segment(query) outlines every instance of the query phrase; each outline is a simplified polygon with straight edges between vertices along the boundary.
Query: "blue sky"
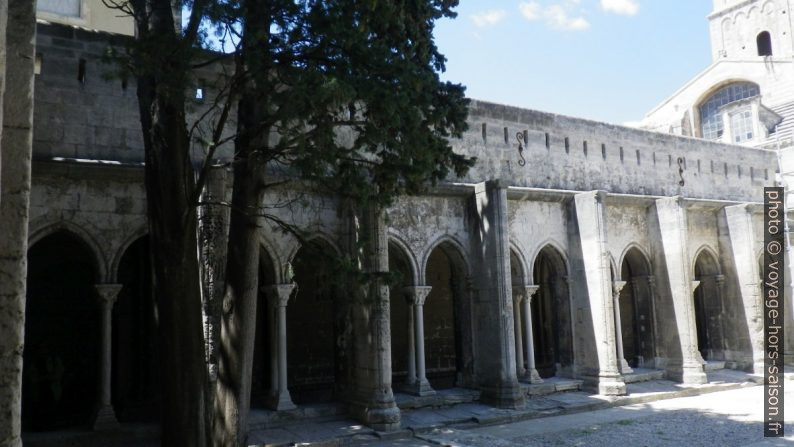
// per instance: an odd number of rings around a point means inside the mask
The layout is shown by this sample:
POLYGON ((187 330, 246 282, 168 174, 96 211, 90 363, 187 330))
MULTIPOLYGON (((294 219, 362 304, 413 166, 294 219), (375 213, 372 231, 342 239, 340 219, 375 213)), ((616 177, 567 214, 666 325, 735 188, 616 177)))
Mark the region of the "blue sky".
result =
POLYGON ((467 85, 467 97, 619 124, 639 120, 652 108, 709 65, 711 60, 707 17, 712 7, 712 0, 498 0, 486 1, 462 0, 457 9, 458 17, 453 20, 446 19, 437 23, 435 35, 437 45, 448 60, 443 79, 467 85))

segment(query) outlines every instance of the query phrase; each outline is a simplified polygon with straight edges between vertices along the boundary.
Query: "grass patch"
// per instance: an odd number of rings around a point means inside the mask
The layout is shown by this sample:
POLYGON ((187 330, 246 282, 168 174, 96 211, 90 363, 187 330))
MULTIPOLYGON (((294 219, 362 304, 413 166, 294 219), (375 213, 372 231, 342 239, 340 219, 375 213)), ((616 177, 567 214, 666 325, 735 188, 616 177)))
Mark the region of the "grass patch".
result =
POLYGON ((624 426, 627 426, 632 425, 636 423, 636 421, 632 420, 619 420, 621 421, 617 421, 616 424, 624 426))

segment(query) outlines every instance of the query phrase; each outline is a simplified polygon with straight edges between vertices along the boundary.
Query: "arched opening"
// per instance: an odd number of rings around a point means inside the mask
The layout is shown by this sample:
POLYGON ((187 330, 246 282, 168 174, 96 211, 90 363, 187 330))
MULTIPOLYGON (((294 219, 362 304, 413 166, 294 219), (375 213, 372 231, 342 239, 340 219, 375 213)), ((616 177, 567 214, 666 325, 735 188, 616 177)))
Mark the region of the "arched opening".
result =
POLYGON ((28 264, 22 404, 22 417, 23 431, 44 431, 61 429, 89 424, 98 403, 100 316, 97 293, 94 287, 97 282, 97 264, 91 250, 79 238, 65 231, 59 231, 35 243, 28 251, 28 264))
POLYGON ((257 306, 256 326, 252 370, 251 393, 251 406, 255 408, 263 408, 267 406, 271 391, 275 391, 278 383, 272 383, 274 364, 270 364, 275 354, 271 346, 272 338, 272 330, 275 319, 275 309, 270 305, 265 289, 278 283, 276 275, 275 265, 271 257, 266 250, 261 249, 259 260, 259 286, 257 306))
POLYGON ((694 293, 694 304, 698 349, 704 360, 722 360, 723 342, 721 320, 723 305, 722 301, 721 278, 718 260, 709 252, 704 250, 696 257, 694 272, 695 280, 700 282, 694 293))
POLYGON ((463 382, 464 364, 462 344, 462 325, 459 317, 462 313, 463 299, 463 286, 465 275, 465 269, 462 256, 455 246, 448 242, 444 242, 432 250, 428 258, 426 268, 426 284, 432 288, 424 304, 424 326, 427 379, 435 390, 450 388, 463 382))
POLYGON ((772 56, 773 52, 772 51, 771 34, 767 31, 763 31, 757 35, 757 48, 759 56, 772 56))
MULTIPOLYGON (((734 82, 723 86, 704 99, 699 105, 700 135, 703 139, 718 140, 723 136, 725 125, 723 118, 723 107, 741 100, 756 97, 761 93, 758 84, 747 82, 734 82)), ((752 128, 752 113, 748 116, 745 112, 750 110, 749 105, 734 109, 732 115, 736 117, 732 132, 734 136, 739 136, 741 141, 752 139, 752 134, 744 131, 752 128)))
POLYGON ((652 292, 653 280, 650 274, 650 264, 642 252, 636 248, 632 248, 625 254, 621 269, 621 279, 627 282, 620 293, 619 301, 621 321, 621 329, 624 357, 631 367, 651 368, 655 366, 655 339, 654 306, 652 292))
POLYGON ((293 402, 297 404, 325 402, 333 400, 338 391, 337 378, 342 378, 343 358, 344 347, 339 344, 343 342, 344 321, 340 313, 342 309, 337 291, 337 276, 334 269, 335 251, 328 243, 320 239, 315 239, 299 249, 292 263, 296 288, 287 308, 287 345, 288 385, 293 402))
POLYGON ((392 242, 388 245, 389 259, 389 270, 392 275, 393 282, 390 283, 390 313, 391 345, 392 375, 392 383, 398 386, 405 383, 408 375, 409 365, 409 353, 414 351, 410 347, 413 340, 413 334, 409 333, 409 321, 411 308, 404 293, 403 288, 410 285, 415 285, 409 258, 400 246, 392 242))
POLYGON ((567 279, 567 271, 563 257, 554 247, 548 246, 542 249, 535 260, 533 268, 533 281, 539 288, 531 304, 534 347, 536 368, 539 374, 543 378, 551 377, 557 375, 569 375, 573 360, 572 327, 570 319, 570 306, 567 279))
POLYGON ((119 422, 154 422, 159 420, 158 343, 157 337, 156 308, 153 292, 149 244, 148 235, 133 242, 124 253, 119 264, 117 277, 119 282, 123 286, 113 307, 112 320, 112 365, 111 370, 112 402, 119 422))

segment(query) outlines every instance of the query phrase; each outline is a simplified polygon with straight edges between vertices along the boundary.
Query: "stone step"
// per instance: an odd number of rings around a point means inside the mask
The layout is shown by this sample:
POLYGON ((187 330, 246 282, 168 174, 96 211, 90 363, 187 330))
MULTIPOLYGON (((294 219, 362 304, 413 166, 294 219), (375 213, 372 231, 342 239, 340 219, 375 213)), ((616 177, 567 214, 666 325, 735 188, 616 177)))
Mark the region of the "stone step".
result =
POLYGON ((704 365, 704 370, 707 372, 720 370, 725 368, 725 361, 719 361, 709 360, 711 361, 707 361, 704 365))
POLYGON ((633 383, 649 381, 656 380, 660 380, 664 378, 664 371, 660 370, 642 369, 636 368, 633 373, 629 374, 624 374, 623 377, 625 383, 633 383))
POLYGON ((581 380, 553 377, 551 378, 545 379, 543 383, 533 384, 522 384, 522 386, 526 391, 527 395, 533 397, 547 395, 559 392, 580 391, 582 387, 583 381, 581 380))

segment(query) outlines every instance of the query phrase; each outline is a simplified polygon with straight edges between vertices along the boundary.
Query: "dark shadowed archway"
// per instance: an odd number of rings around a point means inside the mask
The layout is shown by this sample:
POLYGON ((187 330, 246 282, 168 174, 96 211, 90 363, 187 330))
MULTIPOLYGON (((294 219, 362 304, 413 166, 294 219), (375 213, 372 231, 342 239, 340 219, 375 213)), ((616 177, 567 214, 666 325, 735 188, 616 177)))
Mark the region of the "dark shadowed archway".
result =
POLYGON ((424 309, 424 328, 427 378, 435 390, 461 385, 466 381, 466 365, 471 361, 467 356, 464 325, 461 315, 466 315, 465 284, 466 270, 464 258, 456 246, 449 242, 442 242, 431 251, 426 264, 426 284, 432 288, 425 302, 424 309))
POLYGON ((271 400, 270 396, 278 389, 277 377, 275 357, 276 353, 272 345, 273 336, 272 332, 276 315, 276 310, 268 300, 266 292, 267 287, 278 284, 275 265, 269 253, 263 247, 260 251, 259 264, 259 289, 258 293, 256 325, 254 348, 254 358, 252 366, 251 399, 251 406, 255 408, 265 408, 271 400))
POLYGON ((22 416, 23 430, 30 431, 54 430, 88 425, 98 404, 98 392, 100 317, 97 293, 94 287, 98 281, 97 262, 92 252, 82 240, 70 232, 58 231, 33 244, 28 253, 28 270, 26 308, 22 416))
POLYGON ((654 306, 652 294, 653 281, 649 260, 637 247, 632 247, 625 254, 621 268, 621 279, 627 282, 620 293, 619 303, 620 307, 621 327, 624 357, 631 367, 653 368, 655 364, 655 339, 654 306))
POLYGON ((414 338, 409 329, 409 318, 412 318, 411 309, 407 301, 403 288, 415 284, 409 259, 403 248, 391 241, 388 246, 389 256, 389 270, 393 277, 390 286, 390 316, 391 346, 392 376, 392 382, 397 389, 407 381, 410 360, 416 360, 408 358, 415 351, 411 349, 414 338))
POLYGON ((116 415, 120 422, 153 422, 159 420, 159 403, 157 313, 153 292, 149 244, 149 236, 144 236, 133 242, 125 251, 120 261, 117 276, 118 282, 123 286, 113 307, 112 320, 112 389, 111 396, 116 415))
POLYGON ((705 360, 724 360, 724 344, 722 322, 723 305, 722 298, 722 283, 724 279, 720 273, 720 269, 716 257, 707 250, 702 250, 695 260, 694 273, 694 279, 700 282, 694 293, 694 305, 698 344, 698 349, 705 360))
POLYGON ((573 351, 572 328, 570 317, 570 307, 567 278, 567 268, 562 254, 550 245, 543 248, 536 257, 533 268, 533 276, 534 284, 540 287, 532 302, 533 334, 536 368, 540 376, 544 378, 562 374, 568 374, 573 363, 573 351))
POLYGON ((344 369, 344 346, 338 346, 344 342, 344 318, 340 313, 343 309, 339 301, 338 280, 334 267, 336 251, 329 243, 322 239, 315 239, 299 249, 292 263, 294 270, 296 290, 289 302, 287 309, 287 343, 288 385, 293 400, 296 404, 331 401, 337 396, 344 369))

